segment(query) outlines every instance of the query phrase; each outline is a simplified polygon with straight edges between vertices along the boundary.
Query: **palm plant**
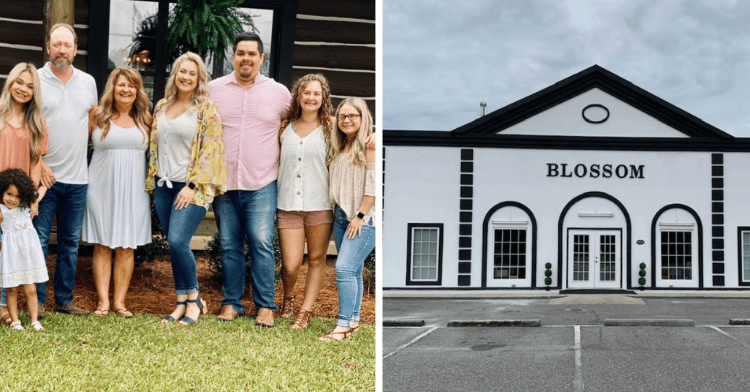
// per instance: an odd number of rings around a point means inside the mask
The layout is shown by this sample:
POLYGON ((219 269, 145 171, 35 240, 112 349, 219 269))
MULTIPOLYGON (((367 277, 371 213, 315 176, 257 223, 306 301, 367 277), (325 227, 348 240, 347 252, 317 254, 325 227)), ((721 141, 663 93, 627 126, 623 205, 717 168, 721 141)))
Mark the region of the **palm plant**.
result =
POLYGON ((227 48, 229 47, 237 33, 243 31, 243 24, 251 26, 252 31, 257 32, 252 20, 251 16, 237 8, 244 0, 177 0, 170 14, 168 41, 170 45, 170 59, 188 50, 193 51, 205 59, 210 55, 214 60, 214 74, 221 69, 227 48))

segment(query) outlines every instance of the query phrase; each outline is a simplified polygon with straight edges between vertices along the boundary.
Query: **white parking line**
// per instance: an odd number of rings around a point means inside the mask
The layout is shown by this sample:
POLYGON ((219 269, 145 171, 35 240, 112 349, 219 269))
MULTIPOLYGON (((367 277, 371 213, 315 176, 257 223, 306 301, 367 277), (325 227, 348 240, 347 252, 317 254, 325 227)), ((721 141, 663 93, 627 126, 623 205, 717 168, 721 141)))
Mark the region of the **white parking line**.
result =
POLYGON ((382 357, 383 361, 384 360, 401 350, 416 342, 422 338, 426 336, 435 330, 439 328, 440 327, 435 326, 413 339, 409 342, 399 347, 390 353, 382 357))
POLYGON ((581 332, 580 325, 574 325, 575 337, 574 345, 575 353, 575 372, 574 387, 574 391, 578 392, 583 391, 584 387, 582 376, 581 363, 581 332))
POLYGON ((720 329, 716 326, 708 326, 712 329, 722 334, 739 343, 746 347, 750 347, 748 344, 744 342, 739 340, 725 332, 720 329))

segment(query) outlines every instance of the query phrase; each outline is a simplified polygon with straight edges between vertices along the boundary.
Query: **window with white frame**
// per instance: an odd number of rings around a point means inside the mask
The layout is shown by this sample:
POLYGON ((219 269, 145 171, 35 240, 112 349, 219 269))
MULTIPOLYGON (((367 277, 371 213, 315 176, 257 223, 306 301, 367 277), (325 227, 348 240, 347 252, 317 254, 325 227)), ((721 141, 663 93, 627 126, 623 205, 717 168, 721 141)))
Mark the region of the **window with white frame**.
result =
POLYGON ((661 280, 693 280, 693 274, 692 231, 662 230, 660 234, 661 252, 661 280))
POLYGON ((440 284, 441 267, 442 257, 442 224, 409 224, 409 270, 408 283, 413 284, 440 284))
POLYGON ((741 281, 746 282, 750 282, 750 230, 741 230, 741 262, 742 268, 741 281))
POLYGON ((494 242, 494 256, 493 273, 492 275, 494 279, 525 279, 527 267, 527 232, 526 228, 500 228, 495 229, 494 242))

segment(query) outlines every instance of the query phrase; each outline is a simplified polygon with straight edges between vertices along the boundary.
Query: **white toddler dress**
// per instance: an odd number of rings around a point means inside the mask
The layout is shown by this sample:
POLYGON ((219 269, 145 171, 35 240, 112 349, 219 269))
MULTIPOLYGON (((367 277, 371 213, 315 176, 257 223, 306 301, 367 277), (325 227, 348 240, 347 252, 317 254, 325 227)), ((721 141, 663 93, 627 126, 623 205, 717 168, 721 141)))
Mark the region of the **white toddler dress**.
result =
POLYGON ((0 210, 3 216, 2 227, 2 247, 0 251, 0 287, 6 288, 15 287, 25 284, 41 283, 49 280, 45 260, 38 235, 32 223, 29 209, 18 207, 9 210, 4 204, 0 204, 0 210))

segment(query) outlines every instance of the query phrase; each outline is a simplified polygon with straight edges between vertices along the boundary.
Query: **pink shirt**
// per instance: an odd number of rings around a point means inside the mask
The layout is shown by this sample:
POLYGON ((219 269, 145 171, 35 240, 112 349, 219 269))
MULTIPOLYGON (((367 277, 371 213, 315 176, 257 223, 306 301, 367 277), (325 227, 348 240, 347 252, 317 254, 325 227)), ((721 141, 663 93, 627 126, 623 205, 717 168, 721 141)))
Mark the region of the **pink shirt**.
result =
MULTIPOLYGON (((38 173, 31 173, 30 150, 31 134, 27 124, 20 128, 15 128, 6 122, 4 127, 0 131, 0 171, 10 168, 16 168, 20 169, 29 175, 36 185, 38 183, 39 177, 38 173)), ((46 127, 46 122, 43 121, 42 139, 39 142, 40 152, 42 156, 48 154, 48 135, 46 127)))
POLYGON ((285 86, 258 73, 253 84, 246 89, 237 82, 236 75, 234 72, 209 83, 211 98, 217 106, 221 118, 227 171, 227 190, 258 190, 276 180, 278 175, 279 145, 278 138, 282 114, 288 109, 291 99, 291 95, 285 86))

